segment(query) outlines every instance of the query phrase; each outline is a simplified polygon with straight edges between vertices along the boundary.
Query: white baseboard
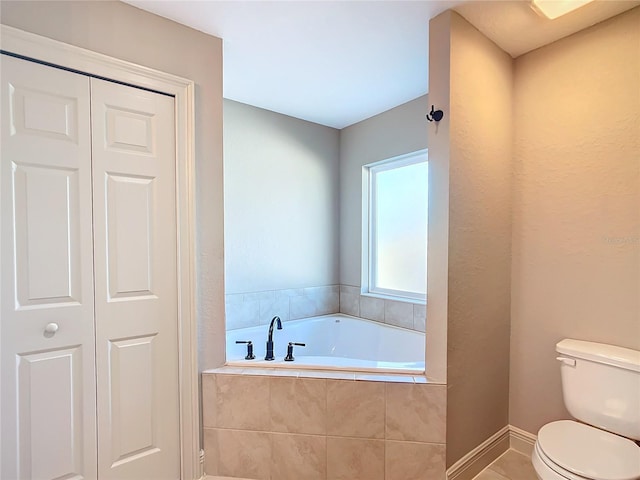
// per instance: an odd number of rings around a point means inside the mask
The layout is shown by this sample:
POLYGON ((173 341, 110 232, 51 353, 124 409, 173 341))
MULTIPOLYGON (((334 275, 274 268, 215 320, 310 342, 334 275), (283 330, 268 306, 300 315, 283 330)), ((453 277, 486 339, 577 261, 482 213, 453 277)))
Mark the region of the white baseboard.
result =
POLYGON ((511 448, 527 456, 531 456, 537 437, 531 433, 510 425, 509 427, 510 439, 510 448, 511 448))
POLYGON ((468 453, 447 470, 447 480, 470 480, 506 451, 510 448, 510 443, 509 426, 507 425, 493 435, 468 453))
POLYGON ((530 457, 536 440, 536 436, 514 426, 507 425, 475 448, 459 460, 447 470, 447 480, 471 480, 480 472, 504 453, 511 448, 530 457))

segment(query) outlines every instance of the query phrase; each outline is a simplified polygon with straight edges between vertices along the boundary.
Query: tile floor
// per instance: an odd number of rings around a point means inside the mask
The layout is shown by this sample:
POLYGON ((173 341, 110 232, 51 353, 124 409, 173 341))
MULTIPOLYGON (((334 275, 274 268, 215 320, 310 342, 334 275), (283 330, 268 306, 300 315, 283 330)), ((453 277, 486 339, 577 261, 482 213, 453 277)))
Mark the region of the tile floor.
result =
POLYGON ((512 449, 510 449, 501 456, 473 479, 476 480, 539 480, 532 465, 531 458, 512 449))

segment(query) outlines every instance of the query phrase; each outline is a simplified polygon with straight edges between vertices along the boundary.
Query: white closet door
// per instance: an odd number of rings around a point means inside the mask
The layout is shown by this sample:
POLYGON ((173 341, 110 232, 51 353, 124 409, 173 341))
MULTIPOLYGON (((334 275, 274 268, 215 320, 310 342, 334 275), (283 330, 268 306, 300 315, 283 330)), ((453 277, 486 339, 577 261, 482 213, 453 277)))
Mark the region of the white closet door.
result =
POLYGON ((89 78, 80 75, 1 55, 1 75, 0 247, 1 263, 0 289, 1 425, 1 479, 6 480, 21 479, 96 479, 96 450, 94 328, 90 141, 89 78))
POLYGON ((98 385, 98 467, 100 480, 114 479, 149 480, 176 479, 180 476, 176 249, 177 245, 176 220, 174 98, 95 79, 91 79, 92 101, 94 214, 96 294, 96 338, 98 385))

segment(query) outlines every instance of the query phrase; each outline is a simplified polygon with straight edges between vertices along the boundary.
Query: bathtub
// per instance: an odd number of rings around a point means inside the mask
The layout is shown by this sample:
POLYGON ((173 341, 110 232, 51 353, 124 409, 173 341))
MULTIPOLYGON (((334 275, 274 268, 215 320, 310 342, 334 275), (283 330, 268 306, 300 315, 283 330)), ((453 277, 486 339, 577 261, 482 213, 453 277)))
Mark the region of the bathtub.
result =
POLYGON ((278 368, 338 370, 372 372, 423 373, 425 369, 425 334, 423 333, 341 314, 333 314, 284 322, 282 330, 274 329, 273 333, 275 361, 264 361, 269 325, 264 325, 227 331, 226 344, 227 365, 278 368), (294 346, 294 362, 284 362, 288 342, 306 343, 306 347, 294 346), (252 340, 254 347, 255 360, 245 360, 247 345, 234 343, 238 340, 252 340))

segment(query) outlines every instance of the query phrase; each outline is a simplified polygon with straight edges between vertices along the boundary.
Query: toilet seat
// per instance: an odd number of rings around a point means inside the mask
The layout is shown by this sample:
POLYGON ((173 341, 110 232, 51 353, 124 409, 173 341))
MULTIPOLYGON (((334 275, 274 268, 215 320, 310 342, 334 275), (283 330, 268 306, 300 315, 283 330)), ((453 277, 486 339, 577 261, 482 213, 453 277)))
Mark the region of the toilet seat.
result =
POLYGON ((538 443, 536 441, 532 455, 532 462, 535 470, 539 478, 545 480, 592 480, 572 473, 556 464, 544 454, 541 450, 538 443))
POLYGON ((542 427, 539 432, 536 444, 536 452, 544 464, 563 477, 572 480, 636 480, 640 478, 640 448, 633 442, 625 438, 573 421, 564 420, 550 423, 542 427))

